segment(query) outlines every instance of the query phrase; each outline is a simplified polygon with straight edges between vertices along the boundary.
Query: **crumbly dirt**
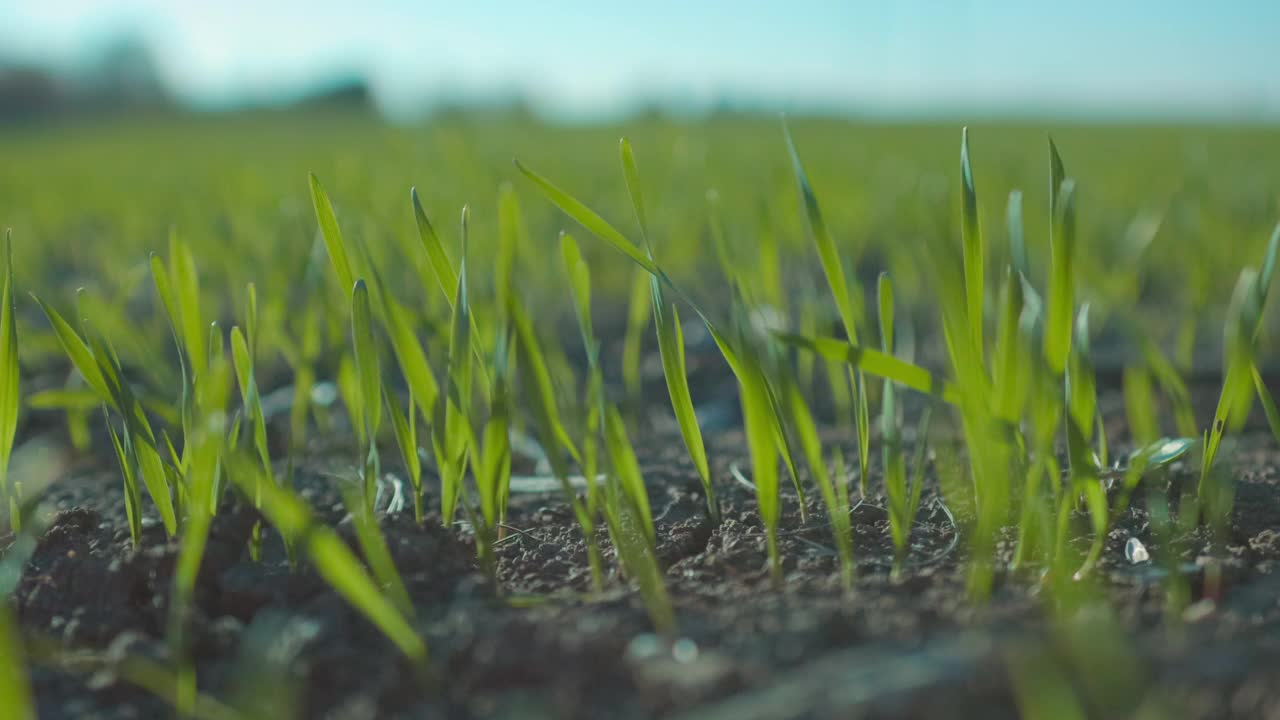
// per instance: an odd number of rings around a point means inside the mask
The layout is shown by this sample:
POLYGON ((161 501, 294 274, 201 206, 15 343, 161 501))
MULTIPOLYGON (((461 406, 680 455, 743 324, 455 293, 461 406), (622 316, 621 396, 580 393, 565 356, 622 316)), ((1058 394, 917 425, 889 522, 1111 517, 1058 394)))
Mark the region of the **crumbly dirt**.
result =
MULTIPOLYGON (((731 408, 736 398, 720 384, 729 405, 707 437, 724 520, 717 526, 708 519, 699 482, 671 423, 655 423, 635 438, 657 525, 658 551, 680 630, 676 637, 658 637, 602 534, 607 575, 604 592, 592 593, 585 543, 561 495, 514 493, 499 556, 499 589, 479 571, 467 527, 443 528, 437 515, 418 527, 409 511, 381 516, 382 526, 416 608, 415 627, 430 645, 430 669, 416 669, 305 565, 292 570, 277 534, 266 528, 261 562, 251 561, 245 545, 257 515, 230 498, 218 514, 200 574, 191 632, 201 691, 257 717, 281 717, 278 704, 292 697, 301 716, 321 718, 848 718, 1018 717, 1009 671, 1054 662, 1090 702, 1089 717, 1123 717, 1142 705, 1149 717, 1280 717, 1280 452, 1264 429, 1250 427, 1225 461, 1235 480, 1235 513, 1217 542, 1203 529, 1174 539, 1177 547, 1163 546, 1140 494, 1175 491, 1194 482, 1194 469, 1178 466, 1151 480, 1111 530, 1094 584, 1108 599, 1122 633, 1100 623, 1064 632, 1034 571, 998 572, 990 599, 973 603, 966 592, 967 549, 938 494, 932 470, 904 571, 891 578, 892 548, 875 457, 870 492, 852 511, 859 576, 851 592, 841 589, 838 565, 816 490, 802 507, 784 476, 783 581, 775 585, 766 567, 764 534, 752 491, 733 478, 732 466, 750 466, 731 408), (1174 552, 1192 605, 1177 623, 1165 622, 1165 567, 1174 552), (1142 541, 1154 561, 1134 565, 1124 555, 1130 537, 1142 541), (1105 655, 1110 641, 1122 641, 1135 662, 1105 655), (1105 650, 1081 660, 1073 653, 1085 644, 1105 650)), ((27 562, 14 597, 22 629, 94 663, 40 663, 31 671, 41 718, 152 718, 171 713, 164 701, 136 687, 118 663, 128 656, 170 664, 165 643, 169 586, 178 548, 148 514, 143 550, 131 551, 118 474, 104 460, 81 463, 46 493, 56 515, 27 562)), ((325 521, 356 547, 334 477, 353 460, 349 439, 317 438, 294 476, 297 487, 325 521)), ((823 438, 856 468, 851 432, 829 424, 823 438)), ((1123 411, 1114 392, 1103 403, 1110 435, 1123 436, 1123 411)), ((1087 517, 1074 518, 1080 552, 1088 547, 1087 517)), ((1011 552, 1012 534, 997 552, 1011 552)))

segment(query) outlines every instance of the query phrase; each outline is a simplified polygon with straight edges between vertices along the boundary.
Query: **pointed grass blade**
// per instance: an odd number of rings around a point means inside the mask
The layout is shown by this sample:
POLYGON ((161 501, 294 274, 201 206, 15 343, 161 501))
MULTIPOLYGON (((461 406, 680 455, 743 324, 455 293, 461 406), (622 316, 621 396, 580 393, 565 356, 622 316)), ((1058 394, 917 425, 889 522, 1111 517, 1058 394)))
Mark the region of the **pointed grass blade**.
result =
POLYGON ((331 203, 315 174, 309 174, 309 183, 314 209, 329 257, 337 275, 339 286, 344 290, 353 287, 355 280, 351 267, 350 259, 331 203))
POLYGON ((532 181, 549 200, 582 226, 601 239, 609 243, 616 249, 626 255, 634 262, 654 275, 662 275, 656 265, 629 240, 596 213, 542 176, 525 166, 517 159, 514 164, 528 179, 532 181))

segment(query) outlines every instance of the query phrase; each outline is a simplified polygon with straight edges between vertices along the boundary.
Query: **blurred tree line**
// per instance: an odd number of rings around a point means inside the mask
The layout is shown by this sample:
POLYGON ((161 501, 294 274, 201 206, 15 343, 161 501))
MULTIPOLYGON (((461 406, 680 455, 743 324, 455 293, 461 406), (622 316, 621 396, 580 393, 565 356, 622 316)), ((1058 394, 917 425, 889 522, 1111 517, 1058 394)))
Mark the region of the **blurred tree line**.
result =
POLYGON ((67 70, 59 70, 0 58, 0 122, 17 122, 39 120, 58 116, 130 110, 166 108, 172 105, 171 96, 163 81, 151 50, 139 39, 127 36, 112 41, 85 66, 67 70))
MULTIPOLYGON (((182 110, 181 103, 167 85, 152 49, 140 37, 125 35, 110 42, 88 62, 74 67, 58 68, 0 57, 0 125, 51 121, 58 119, 149 111, 182 110)), ((347 76, 305 93, 287 104, 293 106, 349 106, 372 107, 372 94, 365 78, 358 76, 347 76)))

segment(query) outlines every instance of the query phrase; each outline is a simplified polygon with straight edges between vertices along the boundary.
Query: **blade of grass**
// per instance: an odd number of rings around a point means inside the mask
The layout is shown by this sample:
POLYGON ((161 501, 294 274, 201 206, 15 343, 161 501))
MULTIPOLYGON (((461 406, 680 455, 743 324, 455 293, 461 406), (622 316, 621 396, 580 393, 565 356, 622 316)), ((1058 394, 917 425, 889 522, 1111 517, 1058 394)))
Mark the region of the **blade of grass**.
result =
POLYGON ((634 262, 652 274, 662 276, 661 272, 651 260, 617 230, 597 214, 553 184, 547 179, 525 166, 518 159, 514 161, 517 169, 536 185, 549 200, 578 223, 598 237, 608 242, 616 249, 626 255, 634 262))
MULTIPOLYGON (((371 579, 352 552, 335 532, 316 520, 307 504, 290 490, 267 483, 260 483, 263 490, 263 512, 271 523, 304 552, 319 575, 341 596, 380 630, 411 660, 422 662, 428 657, 426 645, 399 611, 371 579)), ((230 475, 244 493, 253 489, 253 475, 260 472, 253 463, 241 462, 230 475)))
MULTIPOLYGON (((706 498, 709 516, 718 525, 720 515, 711 480, 708 458, 689 389, 682 330, 677 307, 665 302, 662 291, 662 285, 657 276, 650 275, 650 284, 653 315, 665 379, 672 406, 683 440, 701 480, 706 498)), ((625 137, 620 140, 620 156, 627 187, 639 225, 646 255, 652 260, 654 255, 649 236, 644 203, 632 147, 625 137)))
MULTIPOLYGON (((635 512, 637 519, 649 545, 656 546, 656 534, 647 493, 638 460, 628 437, 623 419, 616 407, 607 406, 605 418, 605 439, 613 471, 619 482, 629 504, 635 512)), ((588 482, 594 481, 588 477, 588 482)))
POLYGON ((778 333, 777 338, 786 344, 816 353, 826 358, 853 365, 873 375, 890 380, 922 393, 939 398, 948 403, 958 402, 958 391, 952 382, 940 379, 926 369, 876 350, 858 346, 833 338, 813 338, 787 333, 778 333))
MULTIPOLYGON (((11 231, 6 230, 5 236, 3 280, 3 291, 0 295, 0 510, 9 505, 11 498, 8 476, 8 470, 16 434, 19 411, 19 367, 18 344, 13 295, 13 268, 11 231)), ((17 518, 18 525, 22 519, 17 518)))
POLYGON ((1050 237, 1051 257, 1048 303, 1048 314, 1044 339, 1045 356, 1051 370, 1057 375, 1061 375, 1065 370, 1071 342, 1074 295, 1074 256, 1075 232, 1074 183, 1069 179, 1063 180, 1056 196, 1056 203, 1060 208, 1054 219, 1054 227, 1050 237))
POLYGON ((967 304, 966 309, 969 320, 973 343, 978 352, 980 362, 984 350, 983 327, 984 289, 984 246, 979 221, 975 185, 971 166, 967 126, 962 131, 961 166, 963 207, 962 222, 963 259, 967 304))
MULTIPOLYGON (((851 293, 837 249, 824 221, 816 196, 810 184, 788 129, 784 122, 783 132, 805 212, 806 228, 817 249, 825 277, 830 288, 843 324, 847 340, 852 345, 859 344, 856 319, 851 293)), ((861 374, 864 368, 852 363, 849 372, 851 386, 854 392, 855 426, 859 450, 860 486, 865 496, 869 462, 869 441, 870 423, 865 381, 861 374)))
POLYGON ((314 208, 328 255, 337 275, 338 282, 344 293, 354 286, 355 278, 351 268, 351 262, 331 203, 315 174, 309 174, 309 183, 314 208))

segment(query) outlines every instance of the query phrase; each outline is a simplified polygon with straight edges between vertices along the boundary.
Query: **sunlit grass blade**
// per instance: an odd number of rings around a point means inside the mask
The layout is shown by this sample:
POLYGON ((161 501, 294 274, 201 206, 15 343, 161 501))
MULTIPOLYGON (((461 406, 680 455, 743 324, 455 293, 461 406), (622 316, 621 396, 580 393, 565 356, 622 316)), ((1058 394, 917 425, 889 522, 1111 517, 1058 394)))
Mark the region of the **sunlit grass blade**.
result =
POLYGON ((231 333, 232 359, 247 421, 251 423, 251 431, 254 437, 254 445, 265 471, 270 472, 271 464, 269 449, 267 443, 266 423, 264 419, 254 371, 254 359, 244 332, 237 326, 233 326, 231 333))
POLYGON ((582 226, 601 239, 611 244, 614 248, 628 256, 631 260, 652 274, 661 276, 659 269, 640 249, 596 213, 537 173, 525 166, 517 159, 515 164, 522 174, 532 181, 549 200, 582 226))
POLYGON ((349 485, 344 491, 344 502, 350 513, 360 550, 378 586, 403 617, 412 618, 414 614, 413 605, 396 566, 374 513, 372 503, 366 500, 365 491, 354 485, 349 485))
POLYGON ((781 583, 781 561, 777 540, 778 525, 780 518, 780 508, 777 446, 773 430, 774 416, 764 377, 753 358, 739 358, 743 371, 739 373, 740 397, 752 471, 752 483, 755 488, 760 516, 765 526, 768 557, 771 575, 775 583, 781 583))
POLYGON ((599 549, 594 537, 595 520, 580 501, 569 481, 569 474, 564 452, 581 461, 581 456, 569 437, 561 421, 554 386, 530 319, 522 305, 511 295, 509 313, 516 332, 515 339, 519 354, 515 364, 519 373, 520 383, 533 416, 533 429, 545 452, 551 468, 572 508, 586 542, 593 586, 597 591, 603 588, 603 568, 599 549))
MULTIPOLYGON (((914 512, 908 505, 907 471, 902 443, 896 399, 895 386, 891 380, 885 380, 882 391, 880 424, 885 492, 889 509, 890 531, 895 550, 894 574, 899 573, 906 553, 914 512)), ((892 283, 887 273, 880 273, 878 284, 878 305, 882 350, 887 355, 892 355, 894 336, 894 309, 892 283)))
POLYGON ((8 470, 16 434, 19 411, 19 366, 18 343, 13 294, 13 268, 11 231, 6 231, 5 236, 3 280, 3 291, 0 295, 0 512, 9 505, 10 497, 8 470))
MULTIPOLYGON (((851 291, 835 244, 824 221, 817 198, 810 184, 789 131, 784 122, 783 132, 804 209, 807 230, 817 249, 823 271, 839 312, 848 342, 852 345, 858 345, 857 322, 853 292, 857 291, 856 285, 851 291)), ((854 393, 854 419, 859 451, 860 485, 865 495, 869 463, 869 444, 870 422, 865 380, 861 376, 862 371, 875 372, 850 362, 850 385, 854 393)))
POLYGON ((199 284, 194 257, 189 246, 180 239, 175 232, 170 235, 169 250, 170 277, 180 315, 185 347, 193 374, 198 375, 203 372, 208 362, 204 337, 206 330, 201 318, 199 284))
POLYGON ((1034 359, 1023 357, 1024 344, 1020 332, 1020 319, 1024 309, 1023 284, 1013 265, 1008 265, 1006 270, 999 294, 999 315, 993 361, 994 412, 997 418, 1009 423, 1016 423, 1021 416, 1025 406, 1030 368, 1026 367, 1034 359))
POLYGON ((331 262, 335 270, 340 287, 344 293, 354 286, 355 278, 351 268, 351 261, 330 201, 316 176, 310 173, 309 184, 314 208, 324 242, 331 262))
POLYGON ((624 137, 619 141, 619 150, 626 185, 643 237, 647 246, 649 232, 646 212, 636 164, 632 147, 628 139, 624 137))
POLYGON ((402 410, 398 401, 384 385, 384 402, 388 409, 397 443, 399 447, 413 493, 414 510, 416 522, 421 525, 424 519, 424 504, 421 462, 418 452, 416 421, 418 411, 411 391, 407 408, 402 410))
POLYGON ((339 361, 337 372, 336 383, 339 395, 345 405, 351 426, 361 447, 365 447, 367 442, 365 417, 363 409, 363 399, 361 394, 359 373, 350 354, 344 353, 339 361))
POLYGON ((568 276, 576 316, 585 347, 591 353, 594 340, 594 331, 591 313, 591 282, 590 271, 574 238, 563 231, 560 235, 560 245, 562 261, 568 276))
POLYGON ((359 378, 366 434, 372 444, 379 431, 382 414, 381 374, 367 286, 364 279, 356 280, 352 294, 352 332, 355 362, 359 378))
MULTIPOLYGON (((852 544, 851 521, 848 512, 848 490, 843 484, 837 485, 833 480, 824 460, 817 426, 799 388, 795 383, 790 383, 786 392, 788 419, 796 434, 811 475, 818 487, 826 509, 840 563, 842 586, 846 591, 852 589, 855 572, 852 544)), ((842 483, 843 473, 836 476, 842 483)))
POLYGON ((1082 429, 1092 427, 1097 406, 1096 380, 1092 363, 1089 336, 1089 305, 1085 304, 1080 309, 1076 317, 1075 332, 1075 345, 1072 349, 1072 355, 1066 380, 1066 385, 1069 411, 1075 421, 1082 429))
MULTIPOLYGON (((686 447, 704 488, 709 514, 713 521, 718 523, 719 511, 711 481, 709 465, 703 439, 690 393, 683 338, 678 309, 665 301, 661 282, 656 275, 650 275, 650 284, 653 316, 664 374, 672 407, 686 447)), ((653 246, 649 239, 645 207, 638 173, 631 145, 625 137, 620 142, 620 154, 626 184, 641 231, 645 252, 650 259, 654 258, 653 246)))
POLYGON ((1240 275, 1228 309, 1224 333, 1224 379, 1213 421, 1206 435, 1198 497, 1207 505, 1211 471, 1222 441, 1228 431, 1237 431, 1245 422, 1254 391, 1251 372, 1254 360, 1254 339, 1260 319, 1265 292, 1257 288, 1261 277, 1253 268, 1245 268, 1240 275))
POLYGON ((135 462, 131 447, 127 446, 128 434, 123 441, 111 423, 110 416, 104 409, 104 416, 121 471, 124 485, 124 496, 127 522, 129 526, 132 545, 134 549, 140 549, 142 536, 141 517, 141 496, 136 473, 135 462))
POLYGON ((1280 410, 1278 410, 1273 396, 1267 387, 1255 364, 1251 369, 1255 388, 1266 417, 1269 427, 1274 437, 1280 442, 1280 410))
POLYGON ((641 362, 643 334, 649 325, 652 307, 650 284, 651 274, 643 268, 637 268, 633 275, 628 305, 627 320, 622 356, 622 374, 627 395, 633 405, 639 404, 642 390, 641 383, 641 362))
POLYGON ((628 437, 622 416, 614 406, 608 406, 604 422, 606 444, 613 472, 619 481, 629 503, 634 510, 649 544, 656 545, 656 535, 647 492, 637 457, 628 437))
POLYGON ((443 448, 446 458, 438 458, 442 471, 442 513, 446 526, 452 523, 461 491, 462 481, 466 466, 466 457, 472 446, 471 402, 473 370, 471 309, 468 294, 466 265, 467 261, 466 238, 469 210, 464 207, 462 215, 463 250, 454 294, 450 333, 448 380, 449 385, 445 398, 445 420, 443 448))
POLYGON ((1063 181, 1056 194, 1058 209, 1050 239, 1051 261, 1044 345, 1045 356, 1051 370, 1060 376, 1065 370, 1071 342, 1074 295, 1075 214, 1074 183, 1068 179, 1063 181))
MULTIPOLYGON (((263 494, 263 513, 280 532, 302 550, 318 573, 334 590, 378 628, 411 660, 424 661, 427 655, 426 645, 391 600, 387 598, 369 576, 353 553, 335 532, 316 520, 307 504, 292 492, 271 483, 261 483, 263 494)), ((243 492, 251 492, 254 486, 253 475, 260 472, 254 464, 241 462, 230 475, 243 492)))
POLYGON ((1021 190, 1014 190, 1009 193, 1006 219, 1010 245, 1010 261, 1015 271, 1026 277, 1030 276, 1029 262, 1027 257, 1024 236, 1022 205, 1023 196, 1021 190))
POLYGON ((91 389, 105 401, 110 401, 112 395, 108 388, 106 380, 97 361, 84 341, 59 313, 33 293, 32 296, 47 317, 62 348, 91 389))
POLYGON ((491 556, 492 544, 497 538, 497 528, 505 516, 507 494, 510 481, 512 454, 510 435, 510 411, 507 391, 508 349, 508 340, 504 337, 496 348, 494 388, 492 407, 482 433, 482 444, 478 453, 479 463, 476 454, 472 454, 472 466, 479 498, 483 528, 476 528, 487 536, 489 572, 496 583, 496 559, 491 556))
MULTIPOLYGON (((589 479, 587 487, 587 511, 593 518, 599 507, 599 483, 594 482, 600 462, 598 449, 600 430, 604 421, 605 409, 602 371, 599 366, 599 342, 595 336, 591 313, 591 288, 590 271, 574 239, 566 233, 561 233, 561 254, 570 282, 579 329, 588 363, 584 432, 581 446, 583 476, 589 479)), ((646 278, 648 273, 637 269, 637 277, 646 278)), ((644 295, 641 299, 643 308, 644 295)))
POLYGON ((856 328, 856 318, 849 285, 834 241, 830 235, 824 220, 815 194, 805 172, 788 129, 784 125, 783 130, 795 177, 800 191, 808 230, 817 248, 822 267, 834 298, 849 342, 856 343, 858 339, 856 328))
POLYGON ((411 188, 410 194, 416 223, 420 238, 427 256, 429 265, 441 291, 448 302, 452 303, 454 292, 457 286, 457 275, 449 258, 422 205, 416 188, 411 188))
MULTIPOLYGON (((657 321, 659 345, 672 406, 684 441, 702 483, 710 516, 713 522, 718 523, 720 515, 718 504, 711 481, 710 467, 701 431, 688 385, 688 377, 682 328, 677 306, 669 305, 671 316, 657 321)), ((655 305, 655 319, 660 312, 655 305)))
POLYGON ((627 499, 628 491, 624 489, 622 479, 614 472, 606 487, 606 501, 604 505, 604 514, 609 534, 624 570, 636 584, 655 630, 669 637, 674 637, 677 631, 675 616, 664 582, 661 568, 658 562, 654 543, 644 529, 644 521, 635 504, 627 499))
POLYGON ((1051 223, 1055 222, 1059 212, 1060 200, 1059 196, 1066 176, 1063 161, 1056 145, 1051 137, 1048 137, 1048 144, 1050 167, 1049 205, 1051 223))
POLYGON ((926 369, 876 350, 855 345, 833 338, 813 338, 780 332, 776 337, 784 343, 798 348, 817 353, 823 357, 852 365, 870 374, 893 381, 913 390, 939 398, 948 403, 958 402, 957 388, 951 382, 940 379, 926 369))
POLYGON ((967 126, 962 131, 961 164, 962 190, 962 229, 963 259, 967 305, 966 310, 969 320, 973 343, 977 350, 980 361, 984 350, 983 327, 984 291, 984 245, 979 222, 976 192, 970 158, 967 126))
POLYGON ((124 417, 126 433, 132 434, 131 442, 143 481, 155 503, 167 531, 171 536, 177 533, 177 518, 162 462, 155 448, 155 436, 142 409, 120 376, 112 353, 96 341, 93 350, 54 309, 33 295, 48 319, 63 349, 86 382, 100 397, 104 403, 109 404, 124 417))
POLYGON ((190 714, 194 708, 196 695, 195 669, 191 660, 187 628, 198 576, 215 511, 213 489, 216 484, 226 437, 226 407, 230 385, 230 370, 224 357, 213 356, 196 386, 193 435, 186 439, 192 446, 188 476, 190 508, 183 526, 179 553, 174 569, 166 635, 172 656, 178 661, 178 684, 176 690, 176 705, 181 713, 190 714))
POLYGON ((133 448, 143 483, 155 504, 168 533, 173 536, 177 534, 177 518, 170 489, 169 477, 165 471, 164 464, 156 448, 144 438, 135 436, 133 448))

